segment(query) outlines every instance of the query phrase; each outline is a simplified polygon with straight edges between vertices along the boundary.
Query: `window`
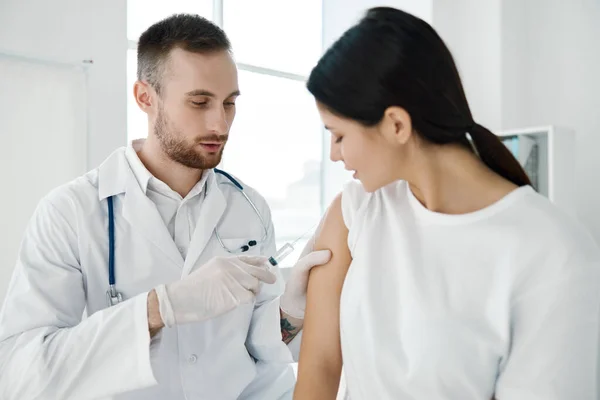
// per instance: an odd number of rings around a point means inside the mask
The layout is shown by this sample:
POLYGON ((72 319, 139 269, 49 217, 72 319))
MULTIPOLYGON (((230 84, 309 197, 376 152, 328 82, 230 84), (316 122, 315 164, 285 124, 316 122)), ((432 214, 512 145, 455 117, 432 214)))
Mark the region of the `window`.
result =
MULTIPOLYGON (((312 98, 306 89, 304 82, 241 70, 239 76, 239 81, 242 94, 238 100, 238 112, 230 133, 230 138, 226 148, 222 164, 222 168, 232 173, 257 190, 266 198, 271 208, 279 247, 287 241, 293 240, 317 223, 321 212, 320 192, 321 188, 322 134, 320 121, 312 98)), ((287 260, 294 260, 293 254, 287 260)))
POLYGON ((322 40, 321 17, 322 0, 283 1, 279 0, 224 0, 223 9, 224 29, 230 37, 236 59, 239 63, 254 66, 306 76, 321 56, 322 40))
MULTIPOLYGON (((141 0, 128 0, 128 36, 130 43, 127 66, 128 80, 128 141, 147 135, 146 115, 140 111, 132 95, 132 88, 136 78, 136 61, 135 46, 139 34, 153 23, 175 12, 196 12, 223 26, 231 41, 239 72, 239 83, 242 94, 237 103, 237 114, 231 130, 221 167, 254 188, 265 197, 271 208, 279 249, 285 242, 294 240, 318 223, 323 211, 324 179, 322 170, 324 133, 313 99, 305 88, 305 79, 321 53, 321 0, 307 0, 293 2, 295 6, 276 0, 225 0, 215 1, 181 0, 165 2, 150 12, 141 0)), ((296 244, 296 251, 284 261, 283 266, 290 266, 297 258, 308 238, 296 244)))

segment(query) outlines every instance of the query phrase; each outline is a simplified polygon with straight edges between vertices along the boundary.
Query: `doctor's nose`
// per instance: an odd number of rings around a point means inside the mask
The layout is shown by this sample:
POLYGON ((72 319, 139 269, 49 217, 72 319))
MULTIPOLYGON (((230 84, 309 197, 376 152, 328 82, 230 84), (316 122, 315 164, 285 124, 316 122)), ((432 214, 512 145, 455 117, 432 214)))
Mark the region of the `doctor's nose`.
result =
POLYGON ((230 125, 227 114, 226 110, 222 107, 215 107, 209 114, 207 117, 207 128, 211 131, 221 135, 228 133, 230 125))

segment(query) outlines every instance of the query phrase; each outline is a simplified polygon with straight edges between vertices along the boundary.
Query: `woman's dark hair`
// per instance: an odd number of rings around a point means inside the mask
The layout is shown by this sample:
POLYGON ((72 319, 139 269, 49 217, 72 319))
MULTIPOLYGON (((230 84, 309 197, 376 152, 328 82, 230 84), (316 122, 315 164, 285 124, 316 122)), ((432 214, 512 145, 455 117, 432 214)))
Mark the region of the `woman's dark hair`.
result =
POLYGON ((317 101, 336 114, 359 122, 367 126, 374 126, 380 122, 387 108, 394 106, 402 107, 410 114, 415 131, 427 141, 438 144, 458 143, 471 148, 467 135, 471 136, 475 149, 484 163, 495 172, 519 186, 529 185, 530 181, 524 170, 506 146, 489 130, 474 121, 452 55, 441 38, 429 24, 418 18, 405 12, 389 7, 371 8, 359 23, 344 33, 327 51, 310 74, 307 86, 317 101))

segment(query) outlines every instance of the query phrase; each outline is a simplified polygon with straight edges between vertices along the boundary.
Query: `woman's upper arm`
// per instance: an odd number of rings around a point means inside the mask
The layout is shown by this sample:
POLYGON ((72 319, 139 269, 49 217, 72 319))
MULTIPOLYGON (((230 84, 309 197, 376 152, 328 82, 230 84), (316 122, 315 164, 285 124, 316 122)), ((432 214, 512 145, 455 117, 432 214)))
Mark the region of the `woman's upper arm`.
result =
POLYGON ((332 252, 331 260, 325 265, 315 268, 311 272, 308 286, 306 312, 302 342, 300 354, 299 375, 295 398, 316 398, 323 399, 330 398, 335 399, 339 383, 342 364, 339 321, 340 315, 340 297, 343 284, 351 259, 347 243, 348 231, 343 221, 341 207, 341 195, 337 195, 324 219, 321 231, 315 242, 315 250, 328 249, 332 252))

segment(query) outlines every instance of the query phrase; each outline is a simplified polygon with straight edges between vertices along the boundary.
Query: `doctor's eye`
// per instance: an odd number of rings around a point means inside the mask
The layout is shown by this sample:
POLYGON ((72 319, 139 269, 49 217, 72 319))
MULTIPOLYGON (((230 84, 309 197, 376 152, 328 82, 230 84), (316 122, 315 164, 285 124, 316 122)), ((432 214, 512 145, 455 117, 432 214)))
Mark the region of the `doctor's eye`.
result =
POLYGON ((208 104, 205 100, 205 102, 196 102, 192 101, 191 103, 195 106, 202 107, 207 105, 208 104))
POLYGON ((235 102, 228 102, 224 103, 224 106, 228 108, 235 107, 236 103, 235 105, 235 102))
POLYGON ((335 143, 339 143, 341 142, 343 138, 342 136, 337 136, 339 137, 335 137, 335 143))

